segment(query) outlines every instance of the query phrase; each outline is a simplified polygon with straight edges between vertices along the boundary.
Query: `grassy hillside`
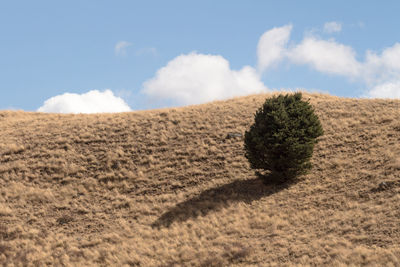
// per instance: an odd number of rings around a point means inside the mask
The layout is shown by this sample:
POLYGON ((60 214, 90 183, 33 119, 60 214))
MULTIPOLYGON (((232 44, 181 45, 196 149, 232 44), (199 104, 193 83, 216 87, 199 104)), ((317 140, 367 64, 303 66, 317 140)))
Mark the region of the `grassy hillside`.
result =
POLYGON ((302 177, 299 183, 289 186, 265 186, 257 179, 244 156, 242 137, 227 138, 228 133, 235 132, 243 133, 252 123, 254 113, 269 95, 263 94, 189 107, 115 114, 83 115, 62 115, 4 111, 0 113, 0 264, 63 265, 174 266, 218 266, 367 265, 400 266, 400 100, 366 100, 341 98, 319 94, 306 94, 321 120, 325 132, 315 149, 313 160, 314 167, 310 174, 302 177))

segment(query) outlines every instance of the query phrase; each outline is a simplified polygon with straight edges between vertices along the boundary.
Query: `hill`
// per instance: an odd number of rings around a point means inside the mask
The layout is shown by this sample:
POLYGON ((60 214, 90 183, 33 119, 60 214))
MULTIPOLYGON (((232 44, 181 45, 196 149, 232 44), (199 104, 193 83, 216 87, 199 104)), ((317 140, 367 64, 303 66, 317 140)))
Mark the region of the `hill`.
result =
POLYGON ((252 124, 254 113, 270 95, 262 94, 188 107, 114 114, 74 115, 49 114, 15 111, 0 111, 0 264, 58 265, 179 266, 260 266, 327 265, 331 266, 354 265, 400 266, 400 100, 375 100, 342 98, 321 94, 303 94, 304 98, 309 99, 320 119, 325 132, 315 148, 312 171, 292 186, 264 186, 256 177, 244 156, 242 137, 231 133, 243 133, 252 124))

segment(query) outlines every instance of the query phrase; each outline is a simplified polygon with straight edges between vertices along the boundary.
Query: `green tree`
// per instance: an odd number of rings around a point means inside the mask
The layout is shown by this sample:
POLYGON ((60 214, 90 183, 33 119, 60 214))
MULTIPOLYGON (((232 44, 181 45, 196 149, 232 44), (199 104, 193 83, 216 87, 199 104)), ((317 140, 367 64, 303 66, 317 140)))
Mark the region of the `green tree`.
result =
POLYGON ((256 112, 254 124, 250 128, 245 134, 244 145, 246 158, 250 161, 251 168, 261 170, 268 171, 268 174, 262 176, 265 183, 272 182, 282 183, 291 180, 301 174, 305 174, 311 169, 311 165, 310 161, 317 138, 323 134, 323 130, 319 119, 315 113, 313 108, 308 101, 303 101, 301 92, 289 95, 281 95, 267 99, 261 108, 256 112))

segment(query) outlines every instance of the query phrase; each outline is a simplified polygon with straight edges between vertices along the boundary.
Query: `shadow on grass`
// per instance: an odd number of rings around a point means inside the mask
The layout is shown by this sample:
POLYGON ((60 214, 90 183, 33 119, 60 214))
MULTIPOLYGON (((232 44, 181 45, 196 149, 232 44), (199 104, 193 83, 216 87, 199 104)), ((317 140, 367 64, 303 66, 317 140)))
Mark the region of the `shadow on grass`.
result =
POLYGON ((209 189, 196 196, 178 204, 168 211, 161 215, 152 225, 153 228, 168 227, 174 222, 183 222, 189 219, 207 215, 209 212, 219 210, 238 202, 252 203, 251 202, 273 194, 289 186, 289 183, 279 184, 264 184, 261 178, 254 179, 240 180, 214 188, 209 189))

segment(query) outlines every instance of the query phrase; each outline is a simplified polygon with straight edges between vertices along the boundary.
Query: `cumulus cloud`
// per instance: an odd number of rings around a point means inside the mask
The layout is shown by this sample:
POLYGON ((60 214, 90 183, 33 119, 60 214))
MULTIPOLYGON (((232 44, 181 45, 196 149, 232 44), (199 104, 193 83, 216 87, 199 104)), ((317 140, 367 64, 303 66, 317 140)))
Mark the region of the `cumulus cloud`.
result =
POLYGON ((264 33, 260 38, 257 48, 258 63, 258 67, 260 71, 264 71, 266 69, 270 66, 284 58, 286 51, 286 46, 289 39, 292 28, 292 25, 286 25, 286 26, 274 28, 264 33))
POLYGON ((322 72, 350 76, 356 76, 360 71, 360 65, 356 59, 354 50, 349 46, 338 43, 333 40, 323 40, 312 36, 306 37, 297 45, 292 45, 289 49, 287 46, 293 25, 286 25, 286 26, 274 28, 266 32, 260 37, 257 48, 258 64, 260 70, 265 71, 268 67, 285 59, 297 64, 304 64, 312 66, 315 69, 322 72))
POLYGON ((364 70, 363 77, 365 81, 372 89, 368 92, 368 96, 376 98, 378 97, 385 98, 400 98, 400 43, 393 44, 394 45, 383 50, 381 54, 376 53, 372 51, 367 51, 366 55, 366 59, 364 63, 364 70))
POLYGON ((328 22, 324 24, 323 32, 324 31, 326 33, 336 33, 341 31, 342 29, 342 24, 338 22, 334 21, 330 22, 328 22))
POLYGON ((376 98, 400 98, 400 80, 393 82, 389 82, 382 84, 378 85, 373 88, 368 92, 367 97, 376 98))
MULTIPOLYGON (((391 47, 384 49, 380 54, 373 51, 367 51, 365 57, 364 61, 357 60, 357 55, 352 47, 336 42, 334 39, 324 40, 315 36, 306 36, 299 44, 292 44, 289 48, 287 45, 290 39, 291 25, 287 25, 279 28, 275 28, 264 33, 260 38, 257 49, 259 71, 266 71, 272 64, 276 64, 283 60, 300 65, 307 65, 319 72, 334 75, 346 77, 352 80, 364 83, 366 87, 366 95, 372 97, 386 97, 399 98, 400 73, 400 44, 396 43, 391 47)), ((330 31, 340 29, 332 23, 326 24, 330 31)))
MULTIPOLYGON (((364 62, 357 60, 356 52, 352 47, 338 42, 333 39, 325 40, 313 35, 307 35, 297 44, 293 43, 289 44, 292 27, 290 24, 280 27, 276 27, 267 31, 261 36, 257 46, 257 70, 250 66, 245 66, 239 70, 231 70, 228 60, 218 55, 208 55, 193 53, 178 56, 169 62, 163 68, 159 69, 153 78, 145 82, 141 92, 150 97, 170 101, 176 104, 195 104, 237 96, 267 91, 267 88, 260 79, 261 74, 271 67, 285 60, 296 65, 307 65, 319 72, 334 75, 346 77, 354 81, 363 82, 366 86, 365 95, 372 97, 398 97, 400 78, 400 44, 396 44, 392 47, 386 48, 380 55, 372 51, 367 51, 364 62)), ((330 22, 325 24, 325 31, 336 32, 341 31, 341 24, 337 22, 330 22)))
POLYGON ((256 70, 250 66, 246 66, 239 70, 232 70, 227 60, 221 56, 217 55, 209 55, 194 53, 180 55, 172 60, 164 67, 158 70, 155 76, 143 84, 142 92, 148 96, 155 98, 161 98, 171 100, 177 104, 195 104, 237 96, 240 96, 249 94, 263 92, 267 90, 266 86, 262 83, 256 70))
POLYGON ((365 70, 366 77, 368 77, 370 82, 376 80, 400 79, 400 44, 396 43, 391 47, 384 49, 380 55, 372 51, 367 51, 366 55, 365 70))
POLYGON ((48 99, 44 103, 38 110, 39 112, 56 113, 105 113, 122 112, 126 112, 131 110, 129 106, 125 102, 122 98, 115 96, 111 90, 106 90, 102 92, 97 90, 92 90, 88 92, 83 94, 67 93, 60 95, 55 96, 48 99))
POLYGON ((131 46, 132 44, 126 41, 119 41, 115 46, 114 51, 115 49, 115 54, 119 56, 122 55, 122 56, 126 55, 126 51, 127 47, 131 46))
POLYGON ((314 37, 306 37, 303 41, 288 52, 288 58, 295 63, 300 64, 308 64, 318 71, 328 73, 353 77, 358 75, 360 71, 360 63, 356 60, 354 51, 351 47, 340 44, 332 40, 321 40, 314 37))

